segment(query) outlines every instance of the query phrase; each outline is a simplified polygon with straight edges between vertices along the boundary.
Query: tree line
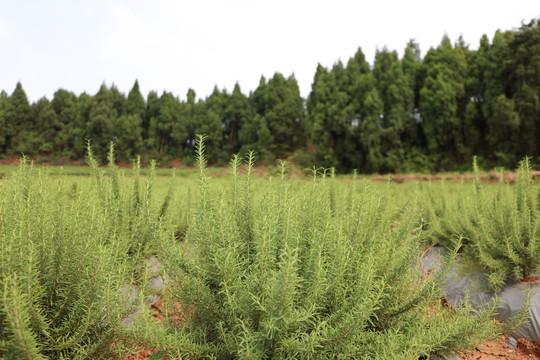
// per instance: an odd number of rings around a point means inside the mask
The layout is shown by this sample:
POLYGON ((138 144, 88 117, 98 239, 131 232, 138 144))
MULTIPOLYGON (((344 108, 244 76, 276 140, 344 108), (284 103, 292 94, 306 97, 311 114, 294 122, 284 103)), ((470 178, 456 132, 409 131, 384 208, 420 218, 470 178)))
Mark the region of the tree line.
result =
POLYGON ((51 101, 44 97, 30 104, 20 81, 12 93, 0 92, 0 156, 9 157, 23 154, 53 158, 84 159, 87 140, 91 140, 95 153, 104 158, 110 142, 114 140, 119 160, 131 161, 136 155, 161 160, 178 158, 189 164, 192 160, 196 133, 205 134, 209 162, 225 164, 232 154, 255 150, 260 162, 271 163, 278 158, 288 158, 303 166, 318 165, 348 171, 355 168, 362 172, 394 172, 456 170, 470 167, 472 156, 477 154, 480 165, 514 167, 525 154, 537 159, 540 151, 540 17, 512 31, 497 31, 491 41, 484 34, 477 50, 471 50, 461 37, 453 44, 445 35, 439 46, 430 49, 422 59, 418 44, 411 40, 407 45, 402 57, 386 48, 377 51, 372 66, 367 62, 361 48, 344 64, 340 59, 330 68, 318 65, 308 99, 302 99, 294 74, 288 77, 276 72, 269 80, 262 76, 257 89, 245 95, 237 83, 232 92, 216 88, 206 99, 196 99, 195 91, 189 90, 184 101, 166 90, 160 95, 153 91, 143 98, 137 80, 127 97, 114 86, 103 85, 94 96, 83 93, 78 96, 64 89, 56 90, 51 101))

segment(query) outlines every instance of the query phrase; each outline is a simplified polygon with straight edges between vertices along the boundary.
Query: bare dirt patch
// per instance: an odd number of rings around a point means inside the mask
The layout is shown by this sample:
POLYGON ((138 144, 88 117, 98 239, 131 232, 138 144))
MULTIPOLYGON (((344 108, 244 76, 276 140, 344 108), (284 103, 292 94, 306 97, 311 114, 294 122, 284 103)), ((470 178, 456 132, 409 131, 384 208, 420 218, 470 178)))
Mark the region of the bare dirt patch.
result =
MULTIPOLYGON (((442 180, 451 182, 472 181, 475 179, 476 174, 458 174, 436 175, 419 175, 410 174, 406 175, 380 175, 369 178, 371 180, 377 182, 386 182, 390 178, 392 182, 399 183, 403 183, 413 181, 442 181, 442 180)), ((480 181, 487 183, 495 183, 499 181, 501 177, 500 173, 493 171, 487 173, 479 174, 480 181)), ((513 184, 517 178, 517 174, 512 172, 504 172, 502 176, 505 183, 513 184)), ((531 171, 531 177, 536 180, 540 179, 540 171, 531 171)))
MULTIPOLYGON (((156 302, 151 305, 150 309, 152 312, 152 318, 158 323, 165 321, 167 312, 169 318, 177 328, 182 328, 182 327, 190 313, 180 304, 176 302, 172 303, 172 308, 166 309, 163 298, 161 296, 156 302)), ((145 360, 154 359, 169 360, 170 358, 165 355, 160 356, 161 352, 158 348, 152 347, 141 347, 136 349, 134 354, 126 356, 121 360, 145 360)), ((164 293, 168 293, 166 289, 164 293)))
POLYGON ((540 283, 540 278, 531 276, 525 276, 521 281, 521 283, 540 283))
POLYGON ((483 360, 502 359, 527 360, 540 359, 540 348, 533 343, 525 339, 517 339, 517 346, 514 348, 507 344, 507 336, 499 336, 497 340, 488 342, 484 342, 477 346, 474 351, 459 355, 462 360, 483 360))

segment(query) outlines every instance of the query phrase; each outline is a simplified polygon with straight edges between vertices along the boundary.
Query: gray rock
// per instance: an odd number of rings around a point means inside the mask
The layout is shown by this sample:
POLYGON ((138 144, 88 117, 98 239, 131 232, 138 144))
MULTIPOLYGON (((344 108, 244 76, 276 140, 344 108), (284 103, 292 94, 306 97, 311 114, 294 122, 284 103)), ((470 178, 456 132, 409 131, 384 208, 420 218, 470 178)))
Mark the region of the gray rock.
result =
POLYGON ((517 347, 517 341, 514 337, 510 336, 508 336, 506 341, 503 347, 506 347, 512 349, 516 349, 517 347))
MULTIPOLYGON (((138 286, 131 284, 126 284, 120 290, 123 294, 127 296, 127 302, 126 304, 128 308, 129 314, 123 321, 122 324, 125 328, 130 328, 133 324, 141 315, 143 309, 141 305, 140 296, 140 290, 138 286)), ((145 296, 144 301, 144 306, 148 309, 161 297, 156 294, 153 294, 145 296)), ((157 280, 156 284, 160 282, 157 280)))
MULTIPOLYGON (((449 272, 445 277, 442 291, 450 306, 458 307, 468 301, 474 309, 478 310, 490 305, 497 300, 497 306, 493 317, 502 322, 507 322, 519 314, 525 304, 528 290, 530 291, 528 320, 510 333, 514 337, 527 339, 540 346, 540 283, 524 284, 507 284, 500 292, 495 293, 487 289, 487 272, 480 270, 473 271, 464 269, 463 265, 458 260, 451 268, 449 272)), ((445 249, 438 247, 432 247, 424 255, 420 262, 421 272, 439 271, 444 261, 445 249)))
POLYGON ((151 295, 146 298, 145 302, 148 308, 150 307, 156 302, 160 299, 160 296, 156 294, 152 295, 151 295))
POLYGON ((528 320, 520 326, 509 333, 517 338, 525 338, 540 346, 540 283, 526 284, 512 284, 506 285, 499 293, 493 293, 486 289, 485 284, 487 284, 487 273, 482 271, 478 271, 464 275, 465 272, 460 268, 461 264, 457 263, 446 277, 446 283, 443 290, 446 299, 451 307, 458 307, 468 300, 474 309, 479 309, 492 304, 497 300, 497 306, 495 310, 494 318, 504 323, 512 320, 515 316, 519 315, 525 305, 528 291, 530 292, 528 316, 528 320))
POLYGON ((136 319, 138 319, 141 315, 140 309, 131 313, 123 320, 122 325, 124 328, 128 329, 132 327, 136 319))
POLYGON ((524 324, 513 330, 510 334, 517 338, 525 338, 530 340, 536 344, 540 345, 540 283, 534 283, 532 284, 518 284, 507 286, 498 295, 500 304, 497 310, 496 318, 504 322, 519 314, 525 304, 527 296, 527 292, 530 290, 529 306, 528 315, 528 319, 524 324))
POLYGON ((149 257, 146 261, 145 259, 146 265, 146 269, 149 275, 152 276, 160 273, 162 269, 163 265, 163 264, 157 257, 153 256, 149 257))
POLYGON ((446 275, 443 287, 443 292, 448 303, 453 307, 458 307, 462 305, 467 301, 475 308, 480 308, 493 301, 494 293, 488 290, 485 284, 487 284, 487 273, 482 271, 465 271, 462 267, 460 263, 456 263, 446 275))
POLYGON ((139 296, 139 289, 136 285, 130 284, 125 284, 120 290, 120 291, 123 296, 127 296, 127 305, 131 307, 135 307, 137 305, 139 296))
POLYGON ((150 279, 150 280, 148 283, 148 285, 151 291, 159 293, 163 291, 165 288, 164 280, 162 276, 158 276, 158 277, 150 279))
POLYGON ((423 273, 427 273, 432 271, 436 272, 440 271, 441 268, 444 262, 447 251, 445 248, 437 246, 431 246, 420 259, 420 268, 423 273))
POLYGON ((451 354, 433 354, 430 356, 430 360, 462 360, 459 356, 451 354))

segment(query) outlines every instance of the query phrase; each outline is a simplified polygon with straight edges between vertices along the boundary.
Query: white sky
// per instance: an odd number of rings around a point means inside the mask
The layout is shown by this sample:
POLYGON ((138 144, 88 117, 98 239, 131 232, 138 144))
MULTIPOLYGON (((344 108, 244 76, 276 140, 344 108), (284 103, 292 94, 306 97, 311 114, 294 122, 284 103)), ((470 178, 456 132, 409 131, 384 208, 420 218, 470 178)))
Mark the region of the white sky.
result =
POLYGON ((46 95, 50 100, 57 89, 62 88, 78 93, 85 92, 94 95, 104 81, 108 86, 114 83, 126 95, 137 78, 144 97, 151 90, 171 92, 185 100, 188 88, 195 89, 198 98, 206 98, 216 86, 231 91, 237 81, 245 95, 256 88, 262 75, 269 79, 276 71, 286 76, 294 73, 304 97, 309 94, 317 63, 329 67, 339 59, 345 62, 361 47, 369 63, 373 64, 375 50, 386 45, 389 50, 397 50, 401 57, 409 38, 419 42, 423 57, 430 47, 437 47, 445 33, 454 41, 462 35, 471 48, 477 48, 480 37, 486 33, 491 40, 496 29, 509 30, 540 15, 540 0, 381 0, 377 1, 347 0, 152 0, 0 0, 0 88, 11 94, 19 80, 32 102, 46 95))

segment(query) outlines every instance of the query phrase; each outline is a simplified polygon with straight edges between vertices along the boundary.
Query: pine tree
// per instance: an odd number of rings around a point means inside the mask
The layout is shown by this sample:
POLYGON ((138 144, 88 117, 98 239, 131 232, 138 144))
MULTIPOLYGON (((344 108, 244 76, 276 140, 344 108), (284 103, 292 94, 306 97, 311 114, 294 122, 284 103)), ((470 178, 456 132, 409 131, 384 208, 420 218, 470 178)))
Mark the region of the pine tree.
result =
POLYGON ((56 125, 57 129, 53 145, 53 152, 60 155, 70 155, 73 157, 72 153, 75 146, 76 148, 76 135, 80 130, 79 125, 76 121, 77 115, 77 98, 75 94, 66 90, 60 89, 55 92, 51 101, 51 105, 56 115, 57 121, 56 125))
POLYGON ((18 82, 15 89, 9 98, 4 112, 5 130, 5 139, 6 147, 11 154, 18 154, 25 153, 29 150, 25 141, 30 139, 31 137, 29 133, 34 125, 33 123, 31 107, 25 92, 20 82, 18 82))
POLYGON ((446 35, 437 49, 430 49, 426 55, 423 63, 425 78, 420 94, 419 103, 423 121, 422 126, 430 154, 434 155, 433 160, 438 161, 440 166, 448 168, 454 163, 463 163, 466 152, 465 131, 460 111, 460 105, 464 101, 467 66, 465 55, 462 48, 454 48, 446 35))
POLYGON ((116 142, 116 147, 118 155, 123 159, 129 161, 135 156, 144 152, 143 131, 143 121, 145 113, 146 104, 140 92, 137 79, 128 95, 125 105, 125 114, 118 117, 118 118, 115 124, 115 133, 117 137, 116 142))
POLYGON ((51 103, 46 98, 42 98, 32 105, 33 112, 33 116, 36 120, 36 130, 40 135, 36 139, 38 143, 36 147, 40 154, 58 155, 57 150, 55 146, 60 128, 60 125, 58 117, 51 103))
MULTIPOLYGON (((220 104, 223 111, 222 117, 222 121, 224 144, 223 144, 225 152, 227 156, 226 162, 233 153, 237 153, 242 145, 245 145, 240 140, 240 133, 242 128, 250 123, 253 117, 251 108, 248 97, 243 94, 238 83, 236 83, 231 95, 229 96, 225 93, 220 93, 220 104)), ((213 98, 209 98, 207 101, 212 108, 216 108, 213 98)), ((254 143, 254 141, 250 139, 246 140, 246 144, 254 143)))
POLYGON ((272 136, 272 141, 268 138, 258 138, 259 148, 267 154, 268 161, 274 157, 283 157, 305 143, 305 138, 306 128, 304 119, 303 100, 301 99, 297 82, 293 75, 286 79, 283 75, 277 73, 266 83, 266 78, 262 77, 259 85, 250 97, 250 101, 255 113, 264 119, 264 123, 268 129, 272 136))
POLYGON ((513 39, 509 44, 509 49, 512 55, 513 53, 511 66, 513 70, 514 82, 513 87, 515 92, 513 97, 515 102, 516 109, 519 114, 520 124, 519 130, 520 136, 520 141, 517 145, 521 156, 527 155, 535 157, 540 155, 540 146, 538 139, 540 136, 540 17, 527 24, 523 24, 516 33, 513 39))
POLYGON ((518 115, 513 115, 514 109, 512 104, 507 102, 512 96, 509 61, 512 55, 509 50, 508 44, 515 35, 511 32, 506 32, 502 33, 498 31, 495 34, 491 45, 484 39, 481 49, 485 54, 482 76, 484 93, 483 91, 482 113, 486 121, 487 132, 486 137, 486 141, 492 154, 491 158, 501 165, 513 168, 519 159, 514 143, 519 134, 516 128, 506 126, 508 122, 507 120, 511 118, 518 119, 518 115), (504 109, 503 113, 498 112, 504 109))
POLYGON ((5 154, 8 150, 8 143, 9 139, 8 136, 8 132, 5 115, 6 109, 8 105, 9 97, 7 93, 3 89, 0 93, 0 154, 5 154))
POLYGON ((363 168, 364 164, 363 155, 359 143, 359 133, 362 120, 362 109, 366 94, 374 85, 372 73, 369 72, 369 66, 360 47, 356 53, 347 63, 346 68, 339 60, 330 71, 319 65, 317 69, 309 98, 307 103, 311 129, 311 140, 316 151, 316 155, 321 164, 327 167, 339 167, 344 169, 363 168))
POLYGON ((126 115, 138 115, 142 120, 145 116, 146 104, 144 98, 140 92, 138 80, 136 80, 133 86, 128 95, 126 102, 126 115))
POLYGON ((383 123, 384 125, 382 151, 385 155, 385 161, 384 168, 388 171, 403 171, 403 165, 406 158, 406 154, 411 147, 416 135, 415 122, 413 118, 414 108, 414 89, 411 85, 410 79, 403 71, 403 63, 400 61, 393 64, 389 71, 386 81, 388 85, 385 95, 387 105, 383 123))
POLYGON ((102 84, 97 94, 92 99, 92 104, 88 115, 88 119, 86 124, 86 138, 91 140, 97 156, 103 161, 105 161, 109 146, 111 141, 115 141, 117 137, 115 131, 116 121, 119 115, 118 110, 118 105, 115 99, 114 91, 107 88, 105 84, 102 84))
POLYGON ((384 105, 377 90, 374 87, 368 94, 364 102, 363 119, 361 126, 361 131, 360 138, 365 158, 365 171, 370 172, 378 172, 384 161, 381 145, 382 129, 382 117, 384 109, 384 105))

